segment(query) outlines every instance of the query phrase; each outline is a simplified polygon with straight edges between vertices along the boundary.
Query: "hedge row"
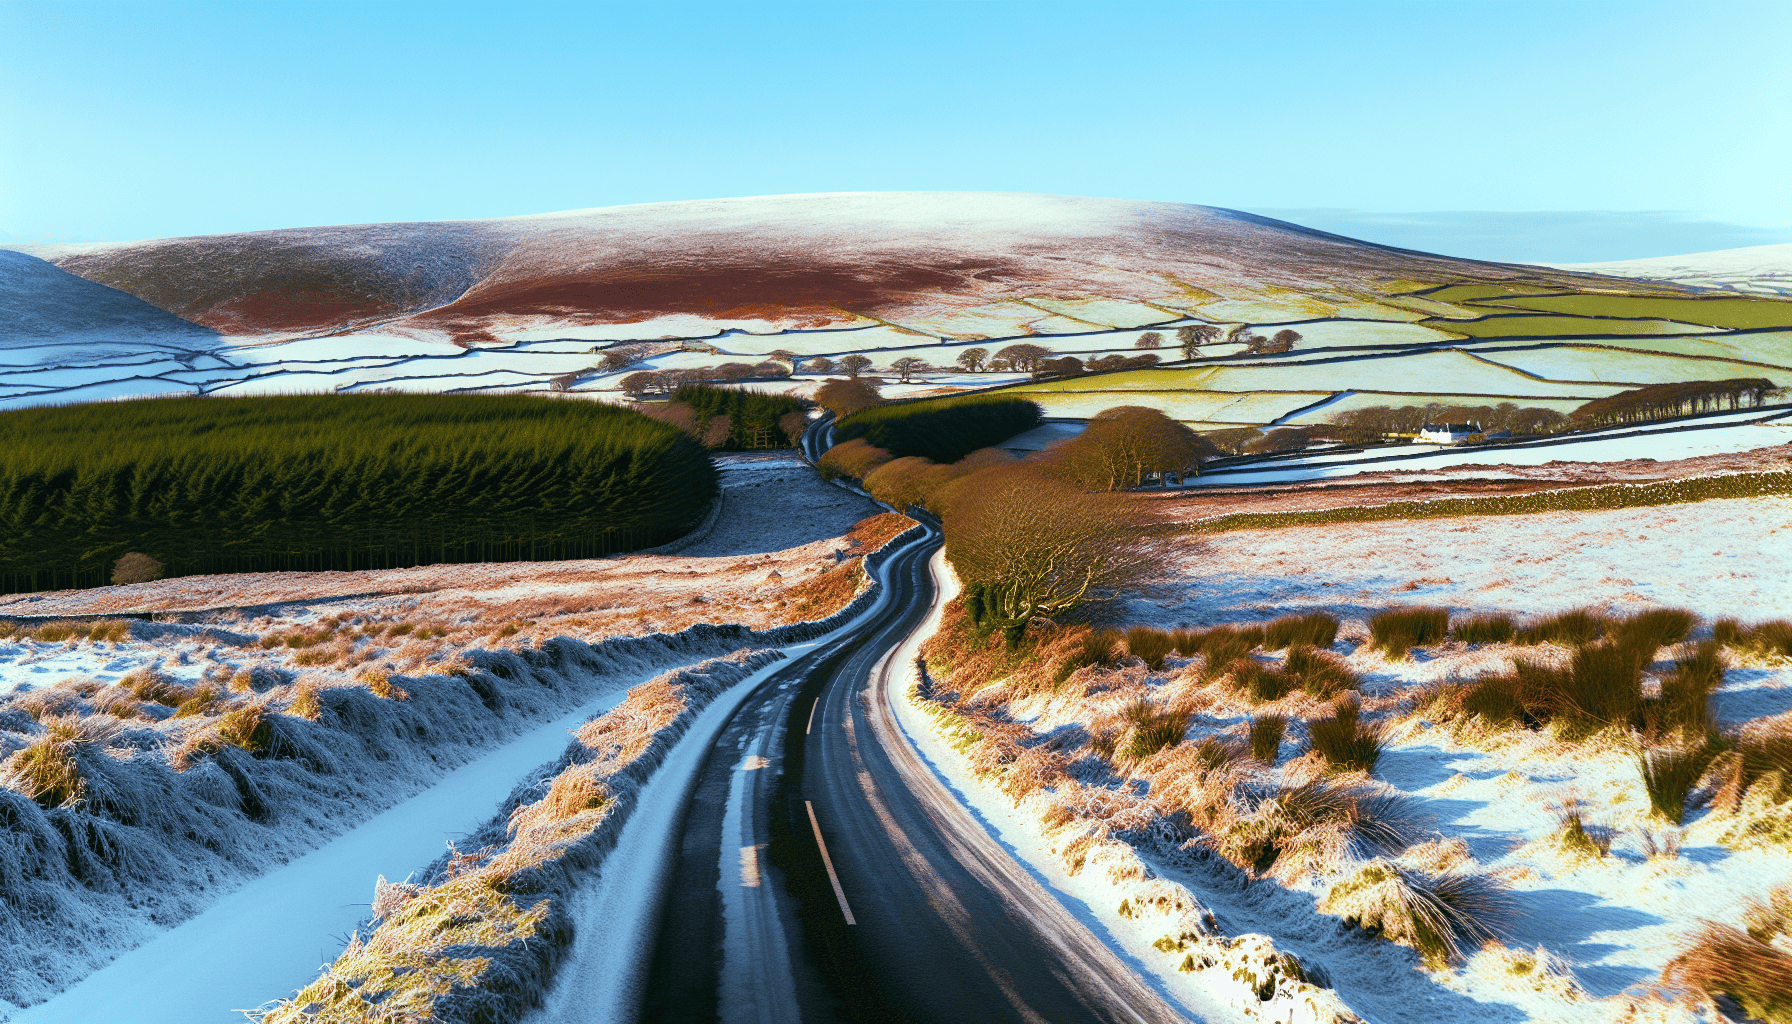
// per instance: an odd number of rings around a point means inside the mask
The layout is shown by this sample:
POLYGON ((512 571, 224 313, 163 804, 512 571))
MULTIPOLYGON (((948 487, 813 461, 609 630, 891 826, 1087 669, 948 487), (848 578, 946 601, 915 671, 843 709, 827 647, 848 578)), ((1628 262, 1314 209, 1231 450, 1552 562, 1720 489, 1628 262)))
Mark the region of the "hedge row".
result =
POLYGON ((154 400, 21 410, 0 415, 0 586, 9 592, 104 584, 116 559, 133 550, 163 561, 170 576, 217 572, 379 568, 450 562, 590 557, 662 543, 688 531, 703 515, 717 489, 715 469, 701 446, 674 428, 612 405, 522 396, 383 395, 154 400))
POLYGON ((922 457, 940 464, 953 463, 976 450, 991 447, 1041 424, 1042 408, 1030 400, 998 395, 980 396, 885 405, 860 411, 840 420, 834 431, 836 442, 861 439, 897 458, 922 457))
POLYGON ((1386 505, 1275 513, 1237 513, 1178 526, 1179 532, 1222 532, 1244 529, 1268 529, 1304 525, 1454 517, 1529 514, 1559 511, 1589 511, 1697 502, 1706 500, 1792 493, 1792 472, 1772 472, 1697 478, 1642 484, 1615 484, 1522 494, 1391 503, 1386 505))

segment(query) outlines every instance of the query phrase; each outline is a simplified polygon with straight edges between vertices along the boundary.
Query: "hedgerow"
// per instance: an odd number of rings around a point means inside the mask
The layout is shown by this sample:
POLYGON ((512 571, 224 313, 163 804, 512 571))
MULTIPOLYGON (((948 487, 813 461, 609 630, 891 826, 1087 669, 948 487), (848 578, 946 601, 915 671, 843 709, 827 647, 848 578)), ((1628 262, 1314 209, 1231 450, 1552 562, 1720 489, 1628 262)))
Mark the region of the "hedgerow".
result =
POLYGON ((1024 399, 994 395, 886 405, 857 412, 841 420, 835 428, 835 437, 840 441, 862 438, 896 458, 919 456, 940 464, 953 463, 976 450, 992 446, 1039 425, 1042 415, 1040 405, 1024 399))
POLYGON ((1441 499, 1304 511, 1230 514, 1187 524, 1180 528, 1187 532, 1214 533, 1245 529, 1270 529, 1306 525, 1475 516, 1530 514, 1560 511, 1589 511, 1686 503, 1717 499, 1792 493, 1792 471, 1717 476, 1639 484, 1614 484, 1513 495, 1441 499))
POLYGON ((657 544, 685 533, 700 519, 717 489, 715 469, 701 446, 676 430, 621 408, 524 396, 381 395, 141 400, 0 413, 0 585, 10 592, 108 583, 114 562, 128 552, 145 552, 165 564, 167 576, 217 572, 384 568, 438 563, 590 557, 657 544))

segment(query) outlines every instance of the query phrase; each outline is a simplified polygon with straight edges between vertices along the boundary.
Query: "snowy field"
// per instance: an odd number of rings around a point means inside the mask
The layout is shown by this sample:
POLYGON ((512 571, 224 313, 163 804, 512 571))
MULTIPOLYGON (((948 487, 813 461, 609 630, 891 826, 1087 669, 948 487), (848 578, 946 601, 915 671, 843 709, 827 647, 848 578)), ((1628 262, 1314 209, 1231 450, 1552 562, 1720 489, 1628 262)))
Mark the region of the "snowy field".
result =
MULTIPOLYGON (((1143 965, 1190 1001, 1226 991, 1227 978, 1188 973, 1158 939, 1211 910, 1221 939, 1256 933, 1320 969, 1351 1010, 1376 1024, 1488 1021, 1543 1024, 1718 1021, 1658 987, 1662 968, 1687 944, 1701 918, 1739 926, 1746 901, 1792 879, 1792 862, 1780 846, 1752 847, 1736 838, 1739 818, 1696 801, 1679 828, 1651 817, 1633 740, 1612 733, 1573 743, 1547 732, 1459 730, 1411 711, 1414 689, 1510 671, 1515 657, 1566 663, 1564 648, 1448 641, 1395 660, 1369 646, 1368 616, 1399 605, 1444 606, 1456 614, 1506 612, 1523 621, 1588 604, 1618 618, 1654 607, 1684 607, 1705 618, 1792 619, 1792 498, 1773 497, 1629 510, 1238 531, 1192 541, 1167 582, 1109 613, 1118 624, 1178 628, 1260 623, 1281 615, 1327 610, 1343 621, 1331 654, 1361 679, 1365 712, 1384 721, 1388 739, 1371 777, 1438 841, 1437 855, 1499 880, 1508 901, 1492 941, 1450 966, 1424 965, 1410 950, 1346 925, 1322 907, 1331 887, 1356 868, 1257 877, 1180 839, 1175 825, 1150 825, 1180 799, 1160 759, 1102 770, 1079 758, 1078 743, 1140 698, 1195 707, 1185 738, 1242 742, 1252 715, 1281 714, 1291 719, 1279 767, 1250 769, 1262 785, 1293 785, 1313 776, 1301 722, 1325 714, 1325 705, 1299 691, 1267 704, 1251 701, 1223 682, 1202 683, 1200 659, 1167 658, 1164 671, 1084 669, 1061 688, 1026 696, 997 685, 958 705, 916 704, 905 719, 938 769, 1001 837, 1143 965), (1068 757, 1073 780, 1017 803, 992 757, 965 743, 961 727, 992 735, 1017 727, 1068 757), (1128 853, 1099 861, 1078 819, 1093 814, 1134 849, 1157 882, 1125 881, 1128 853), (1580 853, 1560 844, 1561 808, 1579 803, 1592 830, 1611 839, 1607 854, 1580 853), (1165 884, 1198 909, 1162 916, 1133 909, 1165 884), (947 706, 973 724, 916 714, 915 709, 947 706)), ((1792 661, 1730 650, 1710 708, 1720 727, 1792 720, 1792 661)), ((1692 642, 1661 650, 1651 679, 1691 652, 1692 642)), ((1258 651, 1256 661, 1279 668, 1285 656, 1258 651)), ((1294 1011, 1278 1001, 1264 1019, 1294 1011)))
POLYGON ((1551 613, 1588 604, 1607 605, 1618 615, 1652 606, 1687 607, 1707 617, 1792 618, 1792 496, 1770 496, 1629 509, 1296 526, 1270 530, 1239 530, 1183 541, 1186 551, 1172 581, 1127 607, 1125 619, 1161 626, 1209 625, 1317 610, 1361 618, 1390 604, 1443 605, 1467 612, 1551 613))
POLYGON ((1188 488, 1233 486, 1254 483, 1276 483, 1343 478, 1366 473, 1394 472, 1420 474, 1470 466, 1485 466, 1489 477, 1499 477, 1503 466, 1541 466, 1559 462, 1614 462, 1643 459, 1667 461, 1758 450, 1792 444, 1792 412, 1758 411, 1702 421, 1724 424, 1694 429, 1666 426, 1617 429, 1590 433, 1583 439, 1538 444, 1456 447, 1433 445, 1399 445, 1341 454, 1323 449, 1275 463, 1274 468, 1222 469, 1185 481, 1188 488), (1746 418, 1767 422, 1733 422, 1746 418))

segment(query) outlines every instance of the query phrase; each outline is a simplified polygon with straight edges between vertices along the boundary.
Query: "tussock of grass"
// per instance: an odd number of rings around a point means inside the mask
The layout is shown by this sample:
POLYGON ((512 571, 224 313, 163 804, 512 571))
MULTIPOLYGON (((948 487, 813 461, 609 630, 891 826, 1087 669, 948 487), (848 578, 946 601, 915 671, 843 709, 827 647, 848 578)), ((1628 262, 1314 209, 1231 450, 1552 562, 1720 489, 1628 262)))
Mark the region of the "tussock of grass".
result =
POLYGON ((1306 692, 1322 699, 1328 699, 1345 690, 1359 689, 1360 679, 1344 665, 1343 660, 1335 655, 1308 646, 1298 645, 1290 649, 1284 664, 1284 672, 1293 679, 1296 686, 1306 692))
POLYGON ((1612 631, 1614 642, 1620 646, 1632 647, 1652 653, 1658 648, 1677 644, 1685 639, 1699 620, 1697 614, 1683 609, 1652 609, 1637 614, 1617 624, 1612 631))
POLYGON ((1124 717, 1131 725, 1122 754, 1123 758, 1130 761, 1140 761, 1182 741, 1186 734, 1190 714, 1173 709, 1160 709, 1142 700, 1126 708, 1124 717))
POLYGON ((1550 616, 1519 629, 1513 638, 1515 643, 1531 645, 1553 643, 1563 646, 1576 646, 1588 643, 1602 636, 1609 623, 1603 614, 1591 608, 1577 608, 1550 616))
POLYGON ((1319 648, 1329 648, 1335 640, 1339 626, 1337 617, 1328 613, 1321 612, 1304 615, 1286 616, 1274 620, 1263 627, 1263 646, 1265 650, 1273 651, 1302 645, 1319 648))
POLYGON ((1205 677, 1211 680, 1233 667, 1238 660, 1246 657, 1263 642, 1263 630, 1259 627, 1238 628, 1227 626, 1218 626, 1187 638, 1187 649, 1179 648, 1185 655, 1202 654, 1206 662, 1205 677))
POLYGON ((1589 810, 1586 804, 1578 798, 1568 797, 1551 810, 1558 822, 1558 829, 1554 837, 1558 845, 1571 855, 1598 859, 1602 859, 1609 855, 1613 837, 1611 829, 1603 825, 1592 823, 1589 819, 1589 810))
POLYGON ((1449 613, 1447 609, 1431 607, 1389 609, 1370 618, 1371 645, 1391 658, 1402 660, 1408 657, 1412 648, 1431 645, 1444 640, 1449 633, 1449 613))
POLYGON ((1651 731, 1659 735, 1676 732, 1688 736, 1702 736, 1711 729, 1709 697, 1723 682, 1725 671, 1719 644, 1715 640, 1702 642, 1692 654, 1677 661, 1673 672, 1662 680, 1660 696, 1655 707, 1651 731))
POLYGON ((1738 618, 1724 617, 1713 622, 1713 639, 1725 647, 1740 648, 1746 645, 1747 637, 1747 629, 1738 618))
POLYGON ((1784 620, 1773 620, 1757 624, 1749 633, 1749 644, 1764 653, 1786 657, 1792 657, 1792 621, 1784 620))
POLYGON ((1489 876, 1474 872, 1446 872, 1434 875, 1411 869, 1384 858, 1365 864, 1355 876, 1333 886, 1319 904, 1320 911, 1340 915, 1346 923, 1415 949, 1431 967, 1462 961, 1466 952, 1497 937, 1496 926, 1508 914, 1509 904, 1502 888, 1489 876))
POLYGON ((1290 883, 1309 873, 1334 874, 1349 860, 1396 855, 1413 844, 1423 832, 1423 823, 1409 798, 1385 787, 1320 779, 1297 785, 1285 785, 1265 790, 1246 787, 1240 792, 1247 810, 1205 814, 1209 832, 1207 843, 1239 867, 1273 875, 1290 883))
POLYGON ((1272 766, 1276 763, 1287 722, 1286 717, 1275 715, 1261 715, 1251 717, 1249 727, 1249 738, 1252 756, 1256 759, 1272 766))
POLYGON ((1663 972, 1664 981, 1696 989, 1710 998, 1726 996, 1736 1001, 1749 1018, 1774 1024, 1792 1024, 1792 957, 1767 940, 1726 925, 1705 921, 1693 936, 1686 949, 1669 962, 1663 972))
POLYGON ((1153 672, 1162 670, 1165 658, 1176 650, 1175 638, 1172 634, 1162 630, 1143 627, 1135 627, 1127 631, 1125 641, 1128 652, 1144 661, 1153 672))
POLYGON ((1296 681, 1286 674, 1247 656, 1238 658, 1232 663, 1230 671, 1233 687, 1249 696, 1254 702, 1266 702, 1278 700, 1295 688, 1296 681))
POLYGON ((1487 614, 1458 619, 1452 625, 1452 634, 1455 639, 1467 643, 1501 643, 1511 641, 1516 633, 1513 617, 1507 614, 1487 614))
POLYGON ((1682 822, 1689 793, 1710 766, 1714 752, 1704 744, 1692 749, 1680 750, 1645 751, 1638 755, 1638 768, 1653 811, 1657 815, 1675 826, 1682 822))
POLYGON ((1382 731, 1378 726, 1363 722, 1360 717, 1360 704, 1353 694, 1334 703, 1332 716, 1311 721, 1308 726, 1312 747, 1325 761, 1331 770, 1341 772, 1353 771, 1372 772, 1379 758, 1383 743, 1382 731))

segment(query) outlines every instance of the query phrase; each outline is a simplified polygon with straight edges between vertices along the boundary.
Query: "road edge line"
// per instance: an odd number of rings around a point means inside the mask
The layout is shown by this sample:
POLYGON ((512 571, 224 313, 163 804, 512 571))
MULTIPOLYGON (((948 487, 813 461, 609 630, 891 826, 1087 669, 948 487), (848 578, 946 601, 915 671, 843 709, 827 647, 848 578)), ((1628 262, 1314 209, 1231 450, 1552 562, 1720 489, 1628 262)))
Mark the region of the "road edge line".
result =
POLYGON ((838 902, 848 926, 857 925, 851 911, 825 845, 813 807, 812 801, 805 800, 805 805, 824 864, 838 902))

